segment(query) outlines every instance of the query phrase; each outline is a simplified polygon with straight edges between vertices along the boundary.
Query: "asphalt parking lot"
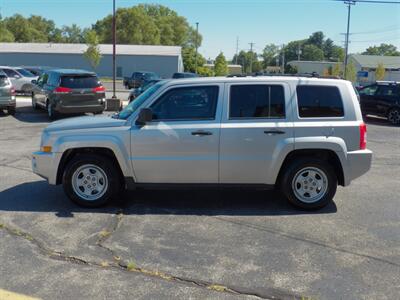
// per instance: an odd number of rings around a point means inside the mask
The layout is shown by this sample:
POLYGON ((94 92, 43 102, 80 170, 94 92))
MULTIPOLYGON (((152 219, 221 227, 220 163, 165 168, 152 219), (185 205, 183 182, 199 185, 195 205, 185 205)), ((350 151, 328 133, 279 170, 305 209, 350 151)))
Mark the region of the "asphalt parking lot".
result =
POLYGON ((48 123, 45 112, 33 112, 28 101, 19 99, 17 113, 13 118, 0 112, 0 290, 46 299, 302 299, 398 299, 400 291, 400 127, 393 127, 378 119, 368 119, 368 148, 374 151, 373 167, 368 174, 354 181, 349 188, 339 187, 334 204, 314 213, 296 211, 275 192, 245 191, 141 191, 126 193, 124 205, 93 210, 79 208, 71 203, 64 194, 61 186, 51 186, 31 172, 30 154, 38 149, 41 131, 48 123))

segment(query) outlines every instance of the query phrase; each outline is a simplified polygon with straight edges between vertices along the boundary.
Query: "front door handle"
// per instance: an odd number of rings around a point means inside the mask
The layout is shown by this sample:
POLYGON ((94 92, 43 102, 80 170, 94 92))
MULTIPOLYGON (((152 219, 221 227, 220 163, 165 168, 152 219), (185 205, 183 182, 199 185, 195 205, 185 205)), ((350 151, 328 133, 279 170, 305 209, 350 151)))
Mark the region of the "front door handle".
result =
POLYGON ((208 131, 204 131, 200 130, 201 131, 195 131, 191 133, 192 135, 197 136, 205 136, 212 135, 212 132, 208 131))
POLYGON ((265 130, 264 133, 270 135, 281 134, 285 134, 285 131, 277 130, 265 130))

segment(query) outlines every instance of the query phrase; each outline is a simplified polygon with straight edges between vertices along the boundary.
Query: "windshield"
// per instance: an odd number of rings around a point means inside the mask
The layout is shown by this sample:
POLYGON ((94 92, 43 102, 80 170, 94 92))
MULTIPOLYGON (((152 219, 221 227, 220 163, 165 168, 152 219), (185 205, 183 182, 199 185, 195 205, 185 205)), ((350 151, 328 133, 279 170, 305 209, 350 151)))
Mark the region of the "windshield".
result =
POLYGON ((151 87, 149 88, 141 94, 133 101, 120 112, 118 116, 121 119, 126 119, 133 113, 150 97, 164 84, 160 82, 160 83, 155 84, 151 87))
POLYGON ((16 69, 19 73, 25 77, 36 77, 36 76, 27 70, 21 68, 17 68, 19 69, 16 69))

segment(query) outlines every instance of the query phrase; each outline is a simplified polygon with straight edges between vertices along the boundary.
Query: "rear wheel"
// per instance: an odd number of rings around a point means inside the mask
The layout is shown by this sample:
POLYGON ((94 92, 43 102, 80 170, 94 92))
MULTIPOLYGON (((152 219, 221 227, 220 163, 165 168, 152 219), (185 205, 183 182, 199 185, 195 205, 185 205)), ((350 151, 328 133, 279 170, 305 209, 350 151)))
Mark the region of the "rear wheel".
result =
POLYGON ((322 160, 314 158, 309 158, 305 157, 293 161, 286 169, 283 174, 280 184, 281 190, 291 204, 302 209, 312 210, 322 208, 331 202, 336 192, 337 186, 337 177, 332 166, 322 160))
POLYGON ((100 155, 90 154, 92 155, 82 154, 73 158, 68 164, 63 175, 63 184, 64 190, 67 195, 72 201, 81 206, 90 207, 99 207, 108 203, 118 195, 122 188, 121 185, 120 175, 114 163, 105 157, 100 155))
POLYGON ((393 108, 389 111, 388 116, 388 120, 391 124, 395 125, 399 125, 400 123, 400 108, 393 108))

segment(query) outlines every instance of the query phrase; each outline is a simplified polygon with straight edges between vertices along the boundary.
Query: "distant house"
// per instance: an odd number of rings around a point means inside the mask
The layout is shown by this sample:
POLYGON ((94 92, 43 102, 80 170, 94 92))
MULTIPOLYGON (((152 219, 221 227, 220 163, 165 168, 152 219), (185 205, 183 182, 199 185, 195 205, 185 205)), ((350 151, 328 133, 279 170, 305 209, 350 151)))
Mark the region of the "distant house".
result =
POLYGON ((384 80, 400 81, 400 56, 389 56, 367 55, 354 54, 349 56, 349 62, 353 62, 356 68, 358 77, 357 75, 358 82, 363 83, 370 83, 376 81, 375 76, 375 71, 379 64, 382 63, 386 71, 384 80))
MULTIPOLYGON (((45 66, 61 68, 66 68, 91 69, 89 62, 82 56, 88 47, 84 44, 66 44, 44 43, 0 43, 0 65, 19 66, 45 66)), ((135 71, 150 71, 155 72, 165 78, 170 78, 174 72, 183 72, 183 63, 181 53, 181 47, 177 46, 128 45, 117 45, 116 68, 117 77, 129 76, 135 71)), ((101 76, 107 77, 112 75, 112 45, 108 44, 100 44, 99 47, 102 57, 100 64, 95 71, 101 76)))
MULTIPOLYGON (((371 83, 376 81, 375 76, 375 71, 379 64, 382 63, 386 71, 384 80, 400 81, 400 56, 387 56, 369 55, 353 54, 349 56, 349 62, 354 64, 357 74, 357 79, 358 83, 365 84, 371 83)), ((334 67, 338 62, 317 61, 291 61, 287 64, 297 68, 298 73, 308 73, 310 74, 314 72, 320 75, 334 67)), ((343 65, 340 61, 341 69, 343 65)))
MULTIPOLYGON (((233 64, 228 64, 228 74, 233 75, 242 74, 242 67, 241 65, 233 64)), ((214 63, 211 61, 207 61, 209 62, 205 64, 204 67, 206 67, 212 70, 214 69, 214 63)))

